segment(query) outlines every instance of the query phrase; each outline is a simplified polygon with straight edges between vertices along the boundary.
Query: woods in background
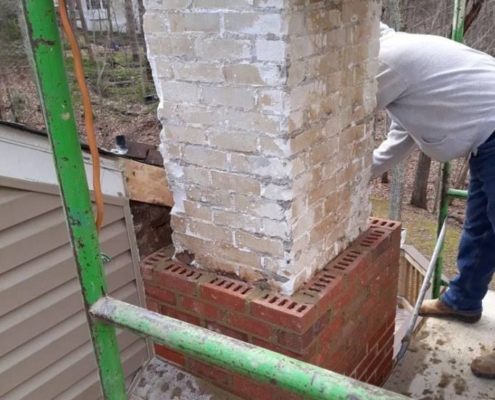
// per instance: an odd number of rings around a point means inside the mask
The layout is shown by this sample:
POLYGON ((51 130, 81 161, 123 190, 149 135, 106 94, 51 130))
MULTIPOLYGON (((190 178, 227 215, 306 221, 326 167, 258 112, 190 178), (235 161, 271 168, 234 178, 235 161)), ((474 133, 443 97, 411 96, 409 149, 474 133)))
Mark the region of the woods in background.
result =
MULTIPOLYGON (((159 126, 156 117, 156 97, 150 69, 146 56, 146 50, 142 28, 144 9, 143 0, 67 0, 68 13, 82 51, 86 78, 94 106, 95 120, 99 144, 108 147, 113 145, 113 139, 116 135, 125 134, 129 137, 154 143, 158 141, 159 126)), ((23 41, 19 15, 20 0, 3 0, 0 18, 0 119, 24 124, 37 129, 44 130, 44 123, 34 81, 23 41)), ((74 76, 72 54, 61 31, 62 42, 66 57, 66 68, 72 90, 75 112, 81 127, 81 140, 86 141, 82 121, 83 117, 80 96, 74 76)))

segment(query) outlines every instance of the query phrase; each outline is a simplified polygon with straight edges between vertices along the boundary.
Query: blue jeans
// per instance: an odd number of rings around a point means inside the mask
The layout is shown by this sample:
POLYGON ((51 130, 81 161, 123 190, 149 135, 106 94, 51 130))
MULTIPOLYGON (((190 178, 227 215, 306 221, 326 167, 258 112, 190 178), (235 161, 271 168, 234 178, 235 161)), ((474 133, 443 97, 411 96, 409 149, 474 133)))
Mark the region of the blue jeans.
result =
POLYGON ((448 291, 443 294, 442 301, 453 309, 478 314, 482 312, 482 301, 488 290, 489 285, 495 270, 495 135, 492 135, 487 141, 478 148, 477 155, 470 158, 470 179, 466 215, 463 232, 460 243, 457 262, 459 274, 451 280, 448 291))

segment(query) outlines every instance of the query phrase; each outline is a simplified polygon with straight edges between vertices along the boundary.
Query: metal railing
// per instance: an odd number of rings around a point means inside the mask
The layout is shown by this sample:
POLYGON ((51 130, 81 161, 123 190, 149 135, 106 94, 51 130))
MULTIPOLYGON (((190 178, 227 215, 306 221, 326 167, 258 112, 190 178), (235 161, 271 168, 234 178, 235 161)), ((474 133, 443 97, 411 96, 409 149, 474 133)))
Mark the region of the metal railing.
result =
POLYGON ((108 297, 101 252, 80 147, 76 123, 64 63, 53 0, 22 0, 27 35, 47 129, 49 136, 71 243, 80 282, 103 394, 106 400, 122 400, 127 398, 115 330, 115 326, 125 329, 186 354, 255 379, 310 399, 404 399, 404 397, 309 364, 158 314, 108 297))

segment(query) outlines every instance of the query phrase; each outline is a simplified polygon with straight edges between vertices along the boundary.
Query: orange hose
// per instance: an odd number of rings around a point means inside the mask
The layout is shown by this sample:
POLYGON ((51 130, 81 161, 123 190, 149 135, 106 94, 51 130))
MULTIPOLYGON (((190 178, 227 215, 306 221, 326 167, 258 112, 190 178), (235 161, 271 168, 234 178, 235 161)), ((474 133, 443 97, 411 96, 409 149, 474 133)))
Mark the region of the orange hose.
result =
POLYGON ((66 5, 66 0, 59 0, 59 8, 62 25, 69 42, 73 55, 75 73, 82 98, 84 111, 84 117, 89 147, 91 155, 93 170, 93 188, 96 205, 96 220, 95 222, 98 233, 100 232, 103 219, 104 209, 103 197, 101 188, 100 171, 100 159, 94 129, 92 104, 85 79, 81 52, 69 21, 66 5))

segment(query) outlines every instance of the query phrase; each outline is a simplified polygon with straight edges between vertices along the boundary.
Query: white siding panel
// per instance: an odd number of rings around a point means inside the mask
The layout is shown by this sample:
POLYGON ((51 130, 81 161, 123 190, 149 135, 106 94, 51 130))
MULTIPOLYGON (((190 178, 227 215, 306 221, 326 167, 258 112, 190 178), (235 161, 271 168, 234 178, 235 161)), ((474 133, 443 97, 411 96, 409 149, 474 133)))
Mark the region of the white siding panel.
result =
MULTIPOLYGON (((6 400, 80 399, 88 400, 99 399, 101 395, 80 289, 59 197, 53 194, 25 191, 12 188, 0 187, 0 216, 9 213, 9 218, 0 218, 0 398, 6 400)), ((107 204, 105 208, 105 220, 100 236, 101 250, 113 259, 105 267, 110 295, 139 306, 139 301, 134 264, 126 219, 123 206, 107 204)), ((132 377, 149 357, 146 342, 133 334, 118 331, 118 339, 126 377, 132 377)))

